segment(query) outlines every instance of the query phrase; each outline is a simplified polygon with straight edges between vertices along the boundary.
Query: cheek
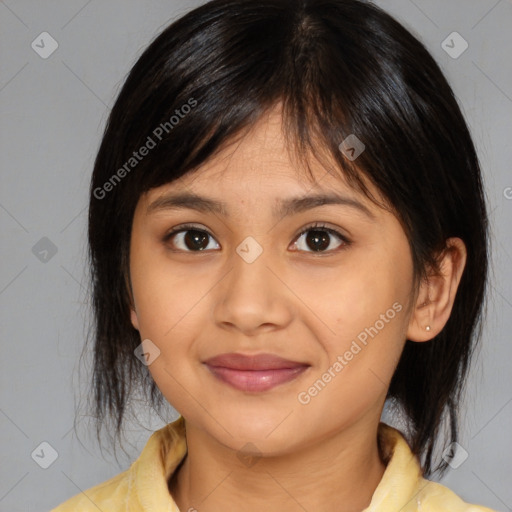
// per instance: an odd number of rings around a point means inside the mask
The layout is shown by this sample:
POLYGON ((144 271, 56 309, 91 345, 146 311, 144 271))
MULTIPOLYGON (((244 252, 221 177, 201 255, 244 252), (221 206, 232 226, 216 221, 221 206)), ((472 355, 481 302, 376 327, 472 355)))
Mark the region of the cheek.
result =
MULTIPOLYGON (((302 276, 296 276, 294 290, 299 297, 305 297, 304 301, 318 320, 327 327, 328 337, 335 346, 340 341, 354 338, 379 321, 377 328, 381 326, 380 317, 390 310, 384 321, 388 320, 401 330, 405 317, 405 312, 412 287, 412 271, 407 257, 400 253, 400 261, 395 257, 369 252, 361 255, 362 250, 356 257, 342 261, 338 268, 331 268, 328 273, 324 269, 310 271, 307 280, 302 276), (402 309, 401 314, 397 314, 396 309, 402 309), (395 303, 400 304, 393 309, 395 303)), ((386 330, 390 330, 386 322, 386 330)))
POLYGON ((167 398, 173 395, 173 391, 178 385, 171 375, 182 381, 187 380, 183 376, 190 372, 192 363, 198 360, 197 348, 193 341, 201 337, 205 322, 208 317, 208 302, 206 298, 212 286, 212 278, 205 272, 198 270, 196 266, 172 264, 165 254, 147 248, 150 244, 140 244, 134 251, 131 260, 132 282, 141 339, 150 339, 159 350, 159 356, 149 368, 154 379, 167 398))
POLYGON ((130 269, 134 298, 141 337, 152 338, 163 341, 190 308, 195 296, 202 291, 196 287, 197 283, 187 280, 184 273, 172 268, 163 250, 155 245, 154 241, 146 240, 141 237, 133 237, 130 260, 130 269))
POLYGON ((133 258, 134 269, 133 286, 141 339, 149 339, 155 346, 154 351, 158 354, 148 367, 151 376, 166 399, 176 410, 190 415, 191 407, 189 391, 198 394, 189 389, 188 378, 196 369, 191 366, 194 356, 190 354, 194 349, 192 341, 198 336, 200 330, 201 298, 207 291, 206 284, 194 283, 182 273, 169 271, 169 266, 149 258, 133 258))
POLYGON ((317 338, 322 345, 323 352, 315 373, 301 389, 302 394, 297 397, 301 404, 307 403, 306 409, 308 414, 322 416, 327 423, 332 422, 337 425, 359 417, 371 410, 378 411, 386 396, 388 387, 401 354, 405 340, 406 313, 405 300, 408 294, 388 275, 352 272, 343 282, 343 291, 329 294, 329 299, 324 302, 324 308, 320 314, 329 328, 328 335, 317 338))
POLYGON ((360 395, 368 384, 375 383, 376 389, 382 388, 389 383, 403 348, 408 322, 407 307, 412 289, 412 264, 409 259, 408 246, 402 244, 393 251, 376 253, 368 252, 342 266, 326 280, 318 281, 319 285, 315 290, 301 290, 310 297, 315 297, 314 306, 316 314, 328 328, 326 336, 321 336, 325 357, 322 362, 322 372, 341 357, 343 379, 338 379, 339 384, 360 395))

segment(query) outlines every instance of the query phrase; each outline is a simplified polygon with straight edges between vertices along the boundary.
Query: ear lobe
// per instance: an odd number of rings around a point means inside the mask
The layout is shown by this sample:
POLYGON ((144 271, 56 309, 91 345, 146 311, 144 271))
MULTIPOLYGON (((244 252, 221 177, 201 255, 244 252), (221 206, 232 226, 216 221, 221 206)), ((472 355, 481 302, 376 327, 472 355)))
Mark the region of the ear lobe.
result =
POLYGON ((440 256, 438 273, 434 273, 425 281, 421 284, 416 303, 410 321, 407 333, 407 339, 416 342, 422 342, 429 341, 440 333, 449 319, 466 262, 467 252, 464 242, 459 238, 451 238, 447 240, 446 247, 440 256))
POLYGON ((134 308, 132 307, 130 310, 131 322, 133 326, 136 330, 139 330, 139 326, 137 314, 134 308))
POLYGON ((139 326, 137 314, 135 309, 135 305, 133 295, 133 291, 131 283, 131 279, 125 274, 125 280, 126 288, 128 293, 130 309, 130 315, 132 326, 137 330, 139 330, 139 326))

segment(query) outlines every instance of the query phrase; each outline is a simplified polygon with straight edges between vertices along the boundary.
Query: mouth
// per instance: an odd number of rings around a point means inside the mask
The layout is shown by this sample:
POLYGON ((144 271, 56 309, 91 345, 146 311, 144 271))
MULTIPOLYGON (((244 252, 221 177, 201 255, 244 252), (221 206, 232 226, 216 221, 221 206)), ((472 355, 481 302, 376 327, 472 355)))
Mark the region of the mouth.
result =
POLYGON ((305 363, 289 360, 270 354, 262 354, 251 356, 234 353, 227 353, 208 359, 204 363, 213 375, 218 379, 236 389, 251 392, 260 392, 269 390, 277 386, 294 380, 306 370, 310 365, 305 363))

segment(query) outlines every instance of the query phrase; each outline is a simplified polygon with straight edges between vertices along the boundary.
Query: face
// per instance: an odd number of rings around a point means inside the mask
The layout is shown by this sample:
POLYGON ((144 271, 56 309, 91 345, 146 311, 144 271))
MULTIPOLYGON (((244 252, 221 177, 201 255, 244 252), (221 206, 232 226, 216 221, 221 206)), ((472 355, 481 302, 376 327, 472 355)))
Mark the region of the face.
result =
POLYGON ((131 243, 130 266, 134 306, 131 323, 138 329, 149 357, 149 370, 166 399, 187 421, 234 450, 251 441, 261 452, 279 454, 292 451, 370 419, 378 422, 390 380, 405 342, 413 290, 413 268, 408 240, 397 218, 348 186, 341 177, 330 174, 313 161, 314 183, 290 160, 281 131, 280 117, 276 111, 260 121, 241 142, 226 148, 195 172, 149 192, 140 199, 134 215, 131 243), (312 200, 319 195, 338 196, 340 202, 312 200), (195 201, 175 199, 178 194, 191 194, 195 201), (201 197, 222 205, 200 202, 201 197))

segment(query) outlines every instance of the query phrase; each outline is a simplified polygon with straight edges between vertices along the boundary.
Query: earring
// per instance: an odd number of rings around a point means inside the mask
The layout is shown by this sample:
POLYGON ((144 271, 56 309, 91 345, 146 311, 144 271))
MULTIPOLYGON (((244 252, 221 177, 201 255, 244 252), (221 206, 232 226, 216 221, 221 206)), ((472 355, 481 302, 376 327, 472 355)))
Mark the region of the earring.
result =
POLYGON ((428 324, 425 328, 426 331, 431 331, 431 326, 429 325, 428 324))

